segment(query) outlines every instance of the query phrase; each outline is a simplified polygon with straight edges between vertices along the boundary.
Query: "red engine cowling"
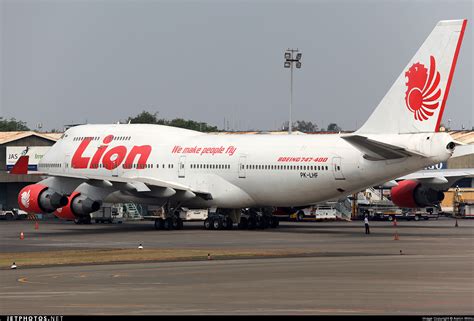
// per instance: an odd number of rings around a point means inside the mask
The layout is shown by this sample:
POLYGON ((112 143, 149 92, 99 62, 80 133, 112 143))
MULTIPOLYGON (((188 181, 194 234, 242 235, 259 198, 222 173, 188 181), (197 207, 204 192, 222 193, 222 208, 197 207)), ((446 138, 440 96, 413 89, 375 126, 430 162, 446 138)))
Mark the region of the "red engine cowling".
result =
POLYGON ((55 216, 61 219, 70 220, 74 220, 76 217, 72 211, 70 206, 71 202, 72 199, 80 194, 81 193, 75 192, 73 192, 68 198, 68 204, 65 206, 57 209, 54 213, 55 216))
POLYGON ((403 208, 414 208, 432 206, 441 202, 444 198, 444 193, 440 191, 424 186, 420 183, 416 181, 409 180, 405 180, 398 183, 399 184, 391 189, 391 194, 392 202, 396 205, 403 208))
POLYGON ((22 189, 18 195, 18 200, 19 208, 29 213, 50 213, 54 211, 58 208, 67 205, 68 200, 67 197, 42 184, 33 184, 27 186, 22 189))
POLYGON ((57 217, 62 219, 73 220, 78 217, 85 216, 100 209, 101 202, 93 200, 87 196, 83 195, 79 192, 73 192, 69 197, 67 206, 62 207, 57 209, 54 213, 57 217))

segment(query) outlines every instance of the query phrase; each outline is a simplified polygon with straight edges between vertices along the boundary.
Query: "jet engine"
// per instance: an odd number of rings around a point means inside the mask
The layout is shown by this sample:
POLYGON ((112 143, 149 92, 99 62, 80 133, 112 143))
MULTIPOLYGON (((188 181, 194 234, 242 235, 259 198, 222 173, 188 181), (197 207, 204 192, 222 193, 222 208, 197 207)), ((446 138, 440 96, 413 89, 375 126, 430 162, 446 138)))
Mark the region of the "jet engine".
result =
POLYGON ((425 186, 420 183, 416 181, 410 180, 405 180, 398 183, 398 185, 392 188, 391 193, 392 202, 396 205, 403 208, 414 208, 432 206, 437 204, 441 202, 444 198, 444 192, 425 186))
POLYGON ((57 192, 53 189, 47 186, 40 184, 34 184, 26 186, 22 189, 18 195, 18 202, 20 209, 21 209, 29 213, 49 213, 54 212, 58 208, 62 207, 68 204, 68 200, 66 196, 57 192))
POLYGON ((78 217, 82 217, 87 216, 91 213, 96 211, 100 209, 101 203, 100 201, 94 200, 89 197, 78 192, 74 192, 69 196, 69 200, 68 205, 58 209, 54 213, 57 217, 70 220, 78 217))

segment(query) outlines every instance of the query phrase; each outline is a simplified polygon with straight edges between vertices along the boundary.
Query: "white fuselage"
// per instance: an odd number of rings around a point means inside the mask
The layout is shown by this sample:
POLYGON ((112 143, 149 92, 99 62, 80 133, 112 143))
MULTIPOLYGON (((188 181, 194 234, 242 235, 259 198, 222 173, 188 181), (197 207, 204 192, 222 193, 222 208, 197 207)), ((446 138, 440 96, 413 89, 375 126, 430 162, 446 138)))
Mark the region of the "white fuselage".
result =
MULTIPOLYGON (((301 206, 339 198, 373 185, 393 179, 448 159, 453 151, 446 150, 446 144, 453 140, 445 133, 427 133, 396 135, 372 135, 371 138, 415 151, 423 155, 390 160, 367 160, 362 152, 343 139, 341 134, 320 135, 224 134, 209 134, 158 125, 118 124, 114 125, 85 125, 69 129, 44 157, 40 163, 40 170, 49 174, 59 173, 74 176, 97 176, 106 177, 150 178, 186 186, 191 190, 212 194, 212 199, 208 200, 198 197, 182 201, 182 206, 233 208, 265 206, 301 206), (84 142, 85 137, 94 137, 90 142, 84 142), (114 168, 104 168, 112 163, 114 168)), ((104 196, 105 201, 140 201, 139 194, 115 193, 104 196)), ((154 203, 153 197, 146 196, 143 201, 150 204, 154 203)), ((164 200, 157 198, 155 204, 161 204, 164 200)))

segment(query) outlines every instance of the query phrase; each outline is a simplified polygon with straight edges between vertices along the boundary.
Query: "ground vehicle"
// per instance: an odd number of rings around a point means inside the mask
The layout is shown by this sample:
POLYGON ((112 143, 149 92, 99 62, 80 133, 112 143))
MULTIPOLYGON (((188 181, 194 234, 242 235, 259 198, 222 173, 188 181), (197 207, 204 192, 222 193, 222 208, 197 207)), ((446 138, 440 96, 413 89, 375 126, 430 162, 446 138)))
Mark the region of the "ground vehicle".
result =
POLYGON ((184 221, 203 221, 207 219, 209 214, 209 210, 207 209, 196 209, 182 208, 179 212, 179 218, 184 221))
POLYGON ((155 221, 155 229, 159 230, 160 229, 168 230, 175 229, 182 229, 184 221, 204 221, 205 228, 209 228, 209 223, 206 227, 209 215, 209 209, 192 209, 183 207, 172 211, 168 211, 168 215, 167 216, 166 212, 163 207, 157 209, 149 211, 152 216, 144 216, 144 218, 150 220, 150 219, 155 221), (171 212, 173 214, 169 214, 171 212))
POLYGON ((28 215, 25 211, 18 209, 11 209, 7 210, 0 210, 0 219, 11 220, 27 219, 28 215))
POLYGON ((436 208, 432 207, 428 207, 430 208, 404 209, 403 212, 403 218, 407 220, 413 220, 418 221, 422 219, 427 220, 431 219, 429 218, 434 218, 438 219, 439 215, 439 212, 436 208))
POLYGON ((459 204, 459 209, 461 217, 466 218, 474 218, 474 203, 472 202, 463 202, 459 204))
POLYGON ((394 219, 401 220, 413 220, 418 221, 422 219, 427 220, 431 218, 439 218, 439 211, 434 207, 425 208, 409 209, 401 209, 397 207, 393 206, 371 206, 369 207, 364 207, 360 213, 363 215, 368 215, 369 219, 378 220, 384 220, 393 221, 394 219))
POLYGON ((7 220, 12 220, 16 219, 15 213, 11 210, 0 210, 0 218, 7 220))
POLYGON ((319 206, 314 206, 302 209, 301 209, 290 215, 290 219, 298 221, 314 220, 318 221, 323 220, 337 220, 337 212, 336 208, 330 205, 317 205, 319 206))
POLYGON ((93 213, 91 213, 91 219, 95 221, 95 223, 113 223, 114 221, 120 224, 123 222, 123 218, 119 213, 117 208, 113 207, 109 207, 105 206, 106 207, 101 207, 101 209, 100 210, 93 213))

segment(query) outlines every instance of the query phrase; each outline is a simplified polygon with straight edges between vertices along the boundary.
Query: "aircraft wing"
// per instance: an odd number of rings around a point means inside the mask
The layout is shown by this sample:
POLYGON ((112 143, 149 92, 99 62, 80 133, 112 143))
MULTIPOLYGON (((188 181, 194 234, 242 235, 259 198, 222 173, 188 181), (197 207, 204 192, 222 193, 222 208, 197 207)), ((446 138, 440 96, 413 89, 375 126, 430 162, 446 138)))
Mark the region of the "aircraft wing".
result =
POLYGON ((404 176, 396 179, 396 181, 407 180, 414 180, 437 189, 444 189, 448 188, 457 181, 463 178, 468 177, 474 177, 474 168, 467 168, 463 169, 450 169, 428 170, 423 170, 410 174, 404 176))
POLYGON ((157 196, 164 197, 169 197, 177 193, 181 193, 187 198, 200 197, 206 200, 212 199, 212 195, 206 191, 196 190, 188 186, 178 183, 161 180, 156 178, 140 176, 125 176, 117 177, 113 176, 91 175, 77 175, 57 173, 52 174, 39 172, 32 173, 27 171, 28 163, 28 156, 22 156, 17 162, 10 173, 13 174, 26 174, 30 175, 54 177, 58 179, 64 178, 63 179, 76 182, 77 183, 70 186, 78 185, 84 182, 94 186, 109 187, 115 187, 118 189, 132 189, 139 193, 148 193, 153 191, 157 196), (161 190, 158 192, 156 191, 156 187, 161 190))
POLYGON ((465 168, 463 169, 450 169, 428 170, 423 170, 413 173, 404 176, 397 179, 398 180, 420 180, 420 181, 433 179, 434 178, 455 178, 474 177, 474 168, 465 168))

